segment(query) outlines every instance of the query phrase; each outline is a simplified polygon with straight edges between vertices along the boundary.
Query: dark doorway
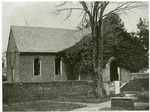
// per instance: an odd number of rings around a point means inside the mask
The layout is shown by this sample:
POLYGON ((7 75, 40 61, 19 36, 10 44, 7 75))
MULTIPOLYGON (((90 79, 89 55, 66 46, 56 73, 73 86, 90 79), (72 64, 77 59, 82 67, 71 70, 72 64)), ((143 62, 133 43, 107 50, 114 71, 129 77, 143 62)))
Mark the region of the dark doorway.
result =
POLYGON ((114 60, 113 60, 110 65, 110 78, 111 82, 114 81, 118 80, 117 66, 117 62, 114 60))

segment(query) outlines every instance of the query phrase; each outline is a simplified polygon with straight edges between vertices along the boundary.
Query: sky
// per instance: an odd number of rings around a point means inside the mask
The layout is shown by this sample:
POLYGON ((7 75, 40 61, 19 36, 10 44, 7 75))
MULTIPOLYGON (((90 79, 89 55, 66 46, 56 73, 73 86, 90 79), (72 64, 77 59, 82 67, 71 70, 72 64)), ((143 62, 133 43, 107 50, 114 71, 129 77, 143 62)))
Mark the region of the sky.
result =
MULTIPOLYGON (((11 25, 23 26, 27 26, 42 27, 61 28, 70 29, 75 29, 76 27, 79 23, 81 19, 81 17, 78 11, 75 11, 71 17, 66 21, 63 22, 63 21, 66 16, 66 14, 64 13, 59 14, 61 15, 55 15, 57 14, 53 13, 56 9, 58 4, 60 4, 60 1, 55 2, 51 2, 45 1, 47 2, 2 2, 2 51, 6 51, 7 47, 8 40, 9 36, 10 28, 11 25)), ((145 18, 143 19, 149 20, 149 10, 148 8, 144 8, 142 9, 136 9, 129 11, 125 14, 121 14, 120 16, 128 32, 135 31, 137 30, 136 24, 138 23, 140 17, 145 18)))

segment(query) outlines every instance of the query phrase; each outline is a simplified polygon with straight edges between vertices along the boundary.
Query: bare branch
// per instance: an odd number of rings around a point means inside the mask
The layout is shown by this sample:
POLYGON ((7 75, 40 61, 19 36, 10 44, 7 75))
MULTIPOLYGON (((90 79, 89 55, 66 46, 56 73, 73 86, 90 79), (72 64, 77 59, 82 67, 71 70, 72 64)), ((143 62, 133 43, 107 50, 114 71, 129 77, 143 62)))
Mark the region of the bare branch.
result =
POLYGON ((68 4, 68 1, 64 1, 66 2, 63 2, 60 4, 55 7, 59 7, 65 5, 67 2, 68 4))
POLYGON ((68 19, 71 15, 72 13, 72 9, 68 10, 69 12, 67 16, 62 22, 62 23, 68 19))
POLYGON ((94 15, 92 14, 93 10, 93 2, 91 0, 91 15, 94 15))
POLYGON ((83 10, 80 14, 79 16, 80 16, 86 11, 83 10))
MULTIPOLYGON (((99 20, 105 18, 108 14, 116 12, 114 13, 125 13, 125 11, 130 10, 136 8, 140 8, 145 6, 149 4, 146 4, 146 2, 139 2, 135 1, 131 2, 116 2, 102 1, 98 1, 92 2, 92 1, 90 2, 80 1, 79 0, 80 6, 81 4, 83 8, 81 8, 77 5, 76 5, 77 7, 64 8, 56 10, 55 13, 56 14, 58 15, 59 14, 63 11, 67 11, 68 13, 68 14, 65 20, 68 19, 71 14, 73 10, 82 10, 81 14, 80 15, 80 16, 83 15, 84 11, 88 14, 89 17, 91 22, 93 21, 93 23, 95 23, 94 21, 101 21, 99 20), (113 5, 117 6, 116 8, 105 14, 103 14, 107 5, 113 5), (98 17, 99 15, 99 18, 96 18, 98 17), (97 17, 95 17, 96 15, 97 17), (103 17, 100 17, 101 16, 103 17)), ((66 1, 64 2, 63 1, 60 5, 56 6, 58 7, 62 6, 70 2, 66 1)))
POLYGON ((107 3, 107 1, 103 3, 101 7, 99 18, 99 26, 101 26, 103 14, 105 10, 105 9, 109 3, 109 0, 107 3))
POLYGON ((57 15, 61 13, 63 11, 67 11, 67 15, 65 19, 60 23, 62 23, 68 19, 71 15, 73 10, 83 10, 82 12, 84 12, 84 10, 83 8, 62 8, 64 9, 59 9, 52 13, 58 14, 57 15), (69 12, 69 13, 68 14, 68 12, 69 12))
MULTIPOLYGON (((55 13, 53 14, 59 15, 61 12, 66 11, 70 11, 70 9, 72 13, 72 10, 83 10, 84 12, 84 9, 80 8, 62 8, 64 9, 60 9, 53 11, 55 12, 49 12, 51 13, 55 13)), ((48 12, 47 14, 49 14, 48 12)))
POLYGON ((82 27, 83 23, 85 22, 86 16, 87 13, 85 12, 83 16, 81 21, 80 22, 77 27, 78 28, 82 27))
POLYGON ((88 15, 89 15, 89 16, 92 21, 92 16, 89 10, 88 9, 88 8, 85 2, 83 1, 79 1, 88 15))
MULTIPOLYGON (((94 5, 93 14, 93 18, 92 19, 93 23, 97 24, 97 16, 98 10, 98 6, 100 2, 95 2, 94 5), (95 20, 94 21, 94 19, 95 19, 95 20), (95 23, 95 21, 96 21, 96 22, 95 23)), ((97 26, 97 25, 96 24, 96 26, 97 26)))
POLYGON ((59 12, 67 10, 85 10, 82 8, 64 8, 62 9, 56 10, 56 12, 59 12))
POLYGON ((97 12, 97 8, 100 2, 95 2, 94 4, 93 15, 94 17, 96 13, 94 12, 97 12))
POLYGON ((142 2, 120 2, 122 3, 118 2, 117 4, 119 5, 113 10, 102 16, 105 17, 111 13, 117 12, 116 13, 122 12, 126 12, 125 11, 137 8, 141 8, 147 6, 147 4, 145 4, 142 2))

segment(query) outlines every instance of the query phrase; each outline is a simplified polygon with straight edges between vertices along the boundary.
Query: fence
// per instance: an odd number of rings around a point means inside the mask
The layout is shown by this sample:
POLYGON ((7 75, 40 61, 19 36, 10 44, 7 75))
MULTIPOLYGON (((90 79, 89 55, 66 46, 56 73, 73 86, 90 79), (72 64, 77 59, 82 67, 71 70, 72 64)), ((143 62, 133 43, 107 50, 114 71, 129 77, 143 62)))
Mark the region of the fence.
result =
POLYGON ((134 78, 138 79, 142 79, 149 78, 149 73, 131 73, 131 78, 134 79, 134 78))

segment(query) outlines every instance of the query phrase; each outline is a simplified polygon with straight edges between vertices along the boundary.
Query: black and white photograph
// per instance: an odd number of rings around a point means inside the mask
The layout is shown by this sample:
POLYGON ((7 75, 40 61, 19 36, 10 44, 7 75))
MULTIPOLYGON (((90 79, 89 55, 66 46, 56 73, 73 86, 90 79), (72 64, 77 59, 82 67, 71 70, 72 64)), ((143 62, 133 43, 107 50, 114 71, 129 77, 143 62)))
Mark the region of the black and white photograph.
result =
POLYGON ((149 1, 1 1, 1 19, 2 27, 1 31, 2 49, 2 105, 2 111, 83 111, 149 111, 149 1))

